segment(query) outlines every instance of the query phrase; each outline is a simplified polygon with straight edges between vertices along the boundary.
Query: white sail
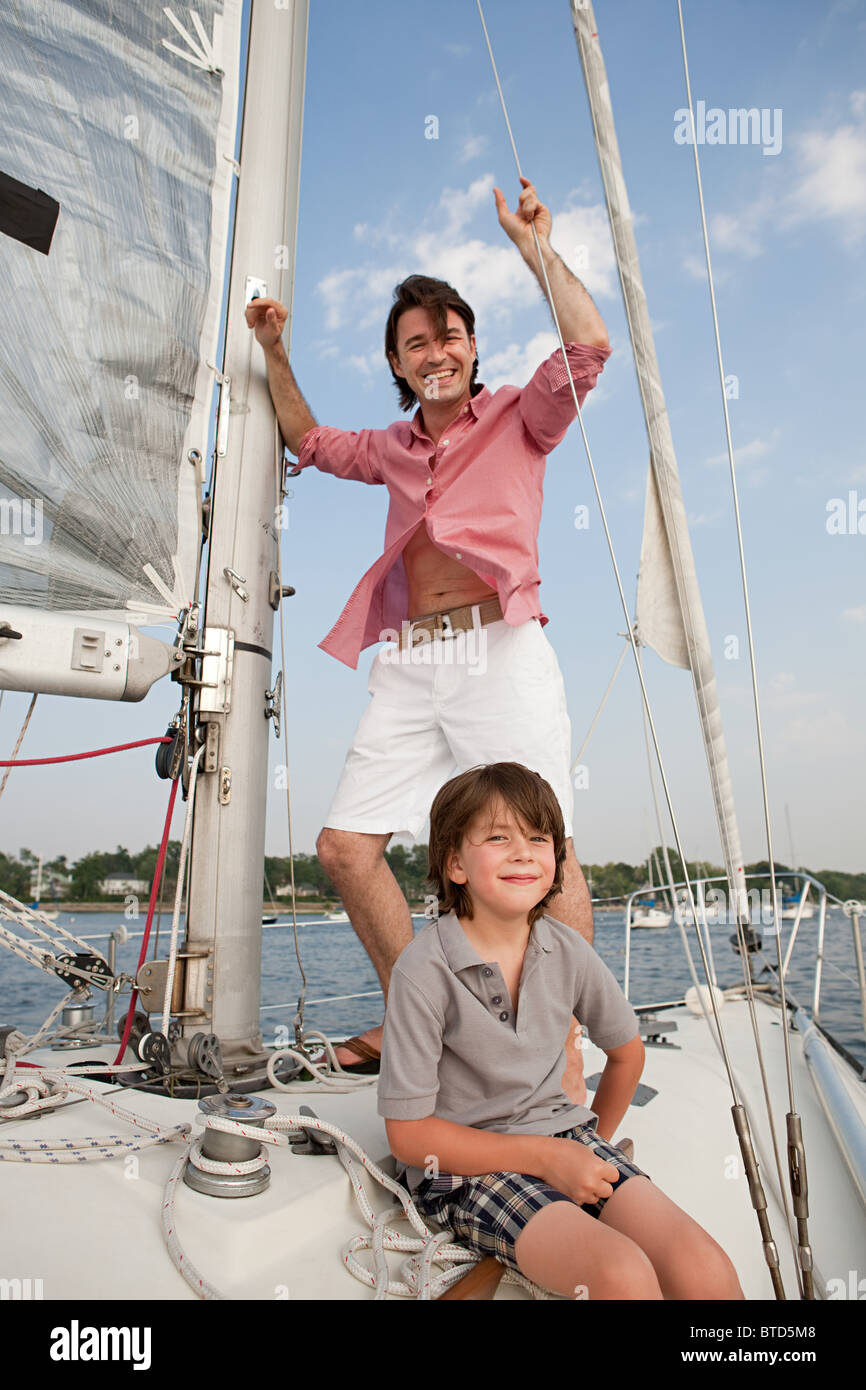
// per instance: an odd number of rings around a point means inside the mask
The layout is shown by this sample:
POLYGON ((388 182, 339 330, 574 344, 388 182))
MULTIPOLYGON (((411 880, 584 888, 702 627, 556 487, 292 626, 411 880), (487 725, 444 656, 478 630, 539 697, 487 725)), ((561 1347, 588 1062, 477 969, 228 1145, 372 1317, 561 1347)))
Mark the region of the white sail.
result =
POLYGON ((571 0, 572 18, 589 99, 617 263, 621 281, 650 446, 650 464, 636 614, 639 640, 653 647, 666 661, 689 668, 692 672, 732 901, 745 916, 747 909, 742 856, 708 634, 700 597, 672 437, 661 383, 614 124, 610 95, 593 9, 588 0, 571 0))
POLYGON ((173 616, 192 599, 199 543, 200 463, 206 454, 219 324, 235 140, 242 0, 198 0, 194 22, 183 8, 179 18, 157 4, 116 6, 109 0, 65 0, 62 5, 25 0, 0 9, 3 120, 0 124, 0 293, 6 326, 0 342, 0 500, 6 524, 0 528, 0 602, 143 624, 173 616))

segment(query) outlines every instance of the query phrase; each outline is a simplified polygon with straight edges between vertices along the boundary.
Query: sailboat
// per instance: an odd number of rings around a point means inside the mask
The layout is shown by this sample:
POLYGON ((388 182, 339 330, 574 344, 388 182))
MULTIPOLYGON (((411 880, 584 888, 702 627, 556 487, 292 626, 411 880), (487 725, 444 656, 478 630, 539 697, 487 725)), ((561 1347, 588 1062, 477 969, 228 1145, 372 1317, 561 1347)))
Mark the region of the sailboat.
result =
MULTIPOLYGON (((656 856, 654 850, 647 861, 648 886, 640 890, 638 895, 630 895, 627 904, 627 913, 631 928, 654 929, 668 927, 672 919, 672 912, 656 905, 653 872, 653 860, 656 856)), ((661 882, 661 875, 659 870, 659 879, 661 882)))
MULTIPOLYGON (((167 674, 178 684, 179 707, 156 756, 172 797, 180 787, 188 808, 168 956, 141 964, 117 1049, 98 1034, 87 999, 115 986, 103 958, 3 897, 5 922, 21 926, 20 950, 39 934, 38 956, 71 988, 67 1027, 90 1039, 85 1071, 67 1066, 49 1025, 30 1041, 2 1029, 4 1075, 0 1101, 0 1194, 8 1268, 42 1279, 45 1299, 346 1299, 393 1296, 443 1297, 477 1260, 422 1223, 394 1178, 372 1079, 316 1066, 300 1005, 294 1046, 265 1047, 260 1027, 261 895, 268 737, 285 722, 285 683, 271 679, 275 617, 284 599, 278 518, 286 480, 267 389, 242 313, 256 294, 290 299, 304 90, 307 2, 253 3, 246 43, 238 0, 205 0, 184 20, 174 10, 70 0, 47 11, 21 5, 0 15, 0 42, 34 141, 22 140, 13 178, 20 233, 2 267, 4 302, 35 294, 59 331, 50 362, 7 343, 0 369, 2 486, 41 500, 51 535, 39 556, 7 535, 0 551, 0 686, 72 697, 136 700, 167 674), (75 133, 86 144, 70 157, 63 114, 131 71, 146 75, 172 137, 167 143, 130 117, 126 150, 105 103, 75 133), (209 488, 201 494, 213 385, 218 394, 209 488), (221 271, 231 239, 225 341, 219 345, 221 271), (76 308, 98 282, 107 308, 82 322, 76 308), (32 81, 34 51, 53 68, 54 85, 32 81), (142 631, 159 620, 177 625, 170 643, 142 631), (189 860, 185 933, 180 933, 185 858, 189 860), (119 154, 122 187, 138 195, 115 199, 119 154)), ((639 1161, 730 1253, 748 1298, 834 1296, 834 1279, 862 1267, 866 1241, 866 1103, 862 1076, 822 1029, 816 1013, 784 999, 752 949, 742 954, 744 985, 722 991, 697 977, 688 997, 639 1005, 648 1063, 627 1121, 639 1161), (788 1103, 780 1034, 787 1034, 811 1182, 792 1210, 776 1132, 788 1103), (740 1129, 756 1154, 767 1200, 757 1219, 748 1205, 755 1172, 734 1152, 729 1083, 734 1082, 740 1129)), ((685 522, 672 452, 652 432, 668 428, 660 387, 638 368, 651 399, 650 533, 672 585, 707 738, 730 886, 737 903, 744 883, 694 582, 684 575, 685 522)), ((571 1, 626 296, 644 300, 594 13, 589 3, 571 1)), ((544 1295, 511 1276, 495 1290, 501 1300, 544 1295)), ((584 1065, 591 1084, 605 1057, 587 1041, 584 1065)), ((789 1147, 803 1174, 801 1147, 789 1127, 789 1147)), ((827 893, 816 883, 822 925, 827 893)))

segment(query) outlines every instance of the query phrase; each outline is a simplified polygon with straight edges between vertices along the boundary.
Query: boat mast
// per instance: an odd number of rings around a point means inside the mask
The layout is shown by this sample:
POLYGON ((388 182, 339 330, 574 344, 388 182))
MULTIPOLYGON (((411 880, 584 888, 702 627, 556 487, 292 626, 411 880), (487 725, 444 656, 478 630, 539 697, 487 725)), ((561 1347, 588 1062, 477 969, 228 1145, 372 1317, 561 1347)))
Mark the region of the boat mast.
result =
MULTIPOLYGON (((732 904, 744 922, 749 921, 744 869, 708 633, 700 597, 672 437, 662 387, 616 134, 608 83, 591 0, 570 0, 572 20, 591 110, 597 150, 650 446, 650 473, 648 507, 658 514, 669 559, 681 623, 680 640, 682 658, 667 657, 691 669, 698 706, 732 904)), ((637 623, 640 630, 640 588, 637 623)))
POLYGON ((203 1031, 218 1037, 226 1076, 237 1066, 256 1074, 263 1058, 260 1024, 261 921, 271 702, 273 621, 280 600, 275 509, 275 455, 279 438, 261 355, 243 312, 256 293, 290 302, 296 238, 308 0, 253 0, 234 236, 211 511, 204 625, 198 636, 199 649, 220 655, 203 657, 198 731, 207 748, 201 759, 194 814, 186 951, 194 958, 187 960, 182 1008, 184 1037, 203 1031))

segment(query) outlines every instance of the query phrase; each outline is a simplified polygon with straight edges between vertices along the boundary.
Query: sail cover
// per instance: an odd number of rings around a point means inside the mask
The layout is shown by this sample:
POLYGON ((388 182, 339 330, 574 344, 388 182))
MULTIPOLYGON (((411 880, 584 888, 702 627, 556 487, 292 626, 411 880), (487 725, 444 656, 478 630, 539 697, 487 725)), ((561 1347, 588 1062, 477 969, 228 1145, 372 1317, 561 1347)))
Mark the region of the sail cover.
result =
POLYGON ((195 11, 111 0, 8 0, 0 9, 0 174, 0 296, 4 320, 0 338, 0 617, 3 601, 148 624, 172 617, 192 599, 199 534, 199 471, 188 455, 206 456, 218 338, 236 132, 242 0, 196 0, 195 11))

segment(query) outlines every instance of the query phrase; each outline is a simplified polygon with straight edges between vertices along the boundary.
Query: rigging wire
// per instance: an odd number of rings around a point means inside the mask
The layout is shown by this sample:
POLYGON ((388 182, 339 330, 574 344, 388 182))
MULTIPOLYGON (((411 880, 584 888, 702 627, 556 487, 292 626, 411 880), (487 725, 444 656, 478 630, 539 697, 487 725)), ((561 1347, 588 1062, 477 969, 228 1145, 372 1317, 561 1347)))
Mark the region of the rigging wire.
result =
POLYGON ((37 693, 33 693, 30 704, 13 750, 12 759, 5 764, 6 768, 0 787, 0 798, 3 795, 10 775, 28 727, 37 701, 37 693))
POLYGON ((724 368, 699 159, 695 129, 686 40, 681 0, 677 4, 685 81, 713 323, 716 351, 721 383, 721 392, 743 594, 758 750, 778 967, 778 983, 782 996, 784 1025, 782 1031, 789 1104, 787 1123, 790 1167, 789 1174, 800 1242, 799 1258, 805 1298, 814 1298, 811 1252, 808 1240, 808 1194, 805 1161, 799 1116, 796 1112, 787 1015, 784 968, 782 963, 780 922, 775 877, 773 843, 756 663, 749 594, 730 420, 725 389, 724 368))

